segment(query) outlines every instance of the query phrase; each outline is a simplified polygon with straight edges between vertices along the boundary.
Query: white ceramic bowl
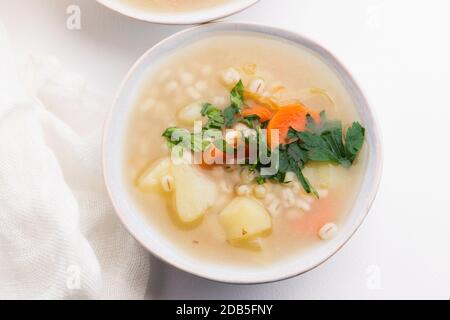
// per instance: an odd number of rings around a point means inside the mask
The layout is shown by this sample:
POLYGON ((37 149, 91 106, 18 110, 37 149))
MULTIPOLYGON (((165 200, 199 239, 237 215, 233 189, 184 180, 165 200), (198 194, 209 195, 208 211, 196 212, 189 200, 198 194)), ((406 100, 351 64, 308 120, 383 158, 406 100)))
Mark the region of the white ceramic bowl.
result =
POLYGON ((350 74, 332 54, 314 42, 294 33, 266 26, 237 23, 214 23, 181 31, 156 45, 142 56, 132 68, 124 80, 106 122, 103 146, 103 160, 106 185, 118 215, 125 226, 134 237, 152 253, 168 263, 184 271, 209 279, 231 283, 261 283, 285 279, 305 272, 319 265, 339 250, 350 238, 360 225, 368 212, 377 192, 382 170, 382 153, 379 128, 369 105, 361 90, 350 74), (358 197, 336 237, 309 251, 283 259, 263 268, 254 268, 242 266, 238 263, 234 266, 223 266, 218 263, 197 260, 178 248, 164 235, 150 224, 130 197, 125 185, 122 168, 124 139, 129 115, 145 81, 157 66, 159 61, 170 53, 196 40, 222 31, 231 32, 248 32, 288 40, 295 45, 304 46, 315 52, 340 78, 354 100, 363 124, 367 130, 366 142, 368 149, 368 161, 361 188, 358 197))
POLYGON ((125 2, 114 0, 96 0, 100 3, 107 7, 124 15, 137 19, 154 23, 169 24, 196 24, 216 20, 239 12, 251 6, 260 0, 235 0, 207 8, 185 12, 159 12, 147 9, 147 10, 138 8, 125 2))

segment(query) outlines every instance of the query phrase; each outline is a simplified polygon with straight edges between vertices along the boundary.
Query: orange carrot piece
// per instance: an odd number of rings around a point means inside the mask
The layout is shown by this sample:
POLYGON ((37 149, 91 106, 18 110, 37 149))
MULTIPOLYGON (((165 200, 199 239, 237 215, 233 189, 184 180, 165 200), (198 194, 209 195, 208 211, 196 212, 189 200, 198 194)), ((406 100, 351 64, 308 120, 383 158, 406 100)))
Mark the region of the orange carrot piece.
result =
POLYGON ((310 114, 316 122, 320 122, 320 118, 319 114, 313 111, 308 110, 304 105, 300 103, 295 104, 287 105, 280 108, 273 116, 268 125, 267 130, 267 138, 269 147, 272 148, 276 147, 276 145, 272 143, 271 138, 272 134, 272 130, 279 130, 279 143, 283 144, 287 144, 287 135, 290 128, 296 129, 294 130, 299 131, 304 131, 306 127, 307 120, 306 118, 307 114, 310 114))
POLYGON ((294 223, 295 230, 299 232, 304 235, 317 236, 320 229, 327 223, 335 221, 337 217, 335 212, 336 208, 335 202, 329 199, 322 199, 317 203, 313 212, 307 212, 303 214, 299 220, 294 223))
POLYGON ((313 236, 318 234, 319 230, 327 223, 332 221, 335 219, 335 215, 330 211, 321 211, 323 212, 305 213, 301 220, 300 219, 296 226, 296 230, 305 235, 309 235, 313 236))

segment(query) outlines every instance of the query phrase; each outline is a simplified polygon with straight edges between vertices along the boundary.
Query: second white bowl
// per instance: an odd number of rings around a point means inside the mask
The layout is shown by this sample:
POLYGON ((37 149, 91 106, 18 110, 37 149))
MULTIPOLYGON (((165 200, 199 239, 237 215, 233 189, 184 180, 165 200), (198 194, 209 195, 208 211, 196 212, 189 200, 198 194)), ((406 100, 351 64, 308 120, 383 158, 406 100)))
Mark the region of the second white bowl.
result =
POLYGON ((216 20, 239 12, 251 6, 260 0, 232 0, 213 6, 197 10, 174 12, 163 12, 147 9, 143 9, 127 3, 125 1, 111 0, 97 0, 98 2, 111 9, 124 15, 137 19, 149 22, 164 24, 196 24, 216 20))

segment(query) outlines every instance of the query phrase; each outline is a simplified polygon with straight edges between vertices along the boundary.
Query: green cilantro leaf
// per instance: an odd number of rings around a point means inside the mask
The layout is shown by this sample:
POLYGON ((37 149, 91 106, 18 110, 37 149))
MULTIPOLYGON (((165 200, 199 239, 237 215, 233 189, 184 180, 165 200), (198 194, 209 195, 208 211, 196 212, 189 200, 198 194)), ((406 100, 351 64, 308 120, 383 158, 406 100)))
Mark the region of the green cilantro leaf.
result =
POLYGON ((201 115, 208 118, 208 120, 204 127, 204 129, 221 129, 224 127, 225 121, 224 117, 221 110, 213 105, 209 103, 204 103, 202 106, 201 115))
POLYGON ((237 115, 239 114, 239 110, 233 107, 234 106, 229 106, 223 110, 224 122, 226 127, 230 127, 234 125, 236 122, 237 121, 236 116, 237 115))
POLYGON ((230 96, 231 105, 224 109, 223 114, 226 127, 230 127, 235 124, 237 120, 236 116, 239 114, 244 103, 244 86, 241 80, 240 80, 231 91, 230 96))
POLYGON ((239 80, 238 82, 232 90, 230 94, 231 104, 231 106, 239 110, 241 109, 241 108, 244 103, 244 86, 242 80, 239 80))
POLYGON ((345 144, 347 157, 351 163, 353 163, 359 151, 362 147, 364 140, 365 132, 365 128, 362 127, 360 123, 354 122, 351 127, 347 131, 345 140, 345 144))

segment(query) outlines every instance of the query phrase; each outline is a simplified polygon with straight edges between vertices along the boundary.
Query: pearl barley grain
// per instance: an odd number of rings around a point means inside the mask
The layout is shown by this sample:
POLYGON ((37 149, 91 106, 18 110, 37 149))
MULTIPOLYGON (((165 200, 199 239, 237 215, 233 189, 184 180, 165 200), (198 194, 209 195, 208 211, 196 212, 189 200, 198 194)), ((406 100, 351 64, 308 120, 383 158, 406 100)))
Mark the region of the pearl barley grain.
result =
POLYGON ((277 199, 275 199, 275 200, 271 202, 267 209, 272 217, 272 218, 276 218, 280 216, 281 215, 281 211, 282 207, 280 201, 277 199))
POLYGON ((301 199, 296 199, 295 202, 295 207, 296 207, 304 211, 310 211, 311 209, 311 205, 308 201, 301 199))
POLYGON ((213 67, 209 65, 205 65, 201 67, 201 72, 204 76, 208 76, 211 75, 212 71, 213 71, 213 67))
POLYGON ((295 173, 294 173, 290 171, 286 173, 284 181, 285 184, 290 185, 291 183, 296 181, 296 177, 295 173))
POLYGON ((263 93, 265 88, 265 84, 264 80, 257 78, 259 79, 254 79, 250 84, 249 88, 251 92, 259 94, 261 94, 263 93))
POLYGON ((241 78, 240 74, 239 73, 236 69, 232 68, 228 68, 230 69, 225 70, 223 74, 222 75, 222 79, 226 85, 231 86, 235 85, 241 78))
POLYGON ((177 117, 179 121, 186 125, 192 125, 196 120, 200 120, 201 118, 201 112, 202 108, 201 104, 197 103, 193 103, 188 105, 182 109, 178 112, 177 117))
POLYGON ((332 238, 337 234, 338 230, 338 228, 336 224, 332 223, 327 223, 320 229, 318 234, 321 239, 324 240, 328 240, 332 238))
POLYGON ((163 189, 165 192, 169 192, 173 191, 174 187, 174 179, 172 176, 168 175, 161 177, 161 185, 163 189))
POLYGON ((291 189, 283 189, 282 192, 283 204, 286 208, 290 208, 294 206, 296 203, 295 196, 291 189))
POLYGON ((178 84, 175 80, 171 80, 173 81, 168 82, 165 88, 166 93, 171 93, 175 92, 178 88, 179 85, 178 84))
POLYGON ((224 192, 228 194, 232 192, 232 188, 229 183, 225 182, 226 181, 221 181, 220 185, 220 189, 224 192))
POLYGON ((195 100, 200 100, 202 96, 201 95, 194 87, 190 86, 187 88, 187 92, 190 97, 195 100))
POLYGON ((239 196, 247 196, 251 194, 252 190, 249 185, 241 184, 243 185, 238 185, 236 188, 236 194, 239 196))
POLYGON ((180 80, 183 85, 187 86, 192 84, 194 80, 194 78, 192 74, 188 72, 182 72, 180 76, 180 80))
POLYGON ((201 80, 200 80, 195 84, 195 87, 198 91, 202 92, 206 90, 208 87, 207 83, 205 81, 201 80))
POLYGON ((261 199, 265 198, 266 194, 267 194, 267 190, 265 186, 261 185, 256 185, 253 190, 255 197, 261 199))

